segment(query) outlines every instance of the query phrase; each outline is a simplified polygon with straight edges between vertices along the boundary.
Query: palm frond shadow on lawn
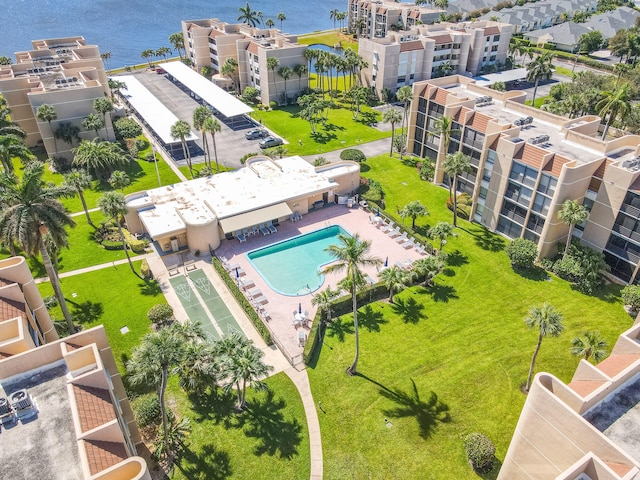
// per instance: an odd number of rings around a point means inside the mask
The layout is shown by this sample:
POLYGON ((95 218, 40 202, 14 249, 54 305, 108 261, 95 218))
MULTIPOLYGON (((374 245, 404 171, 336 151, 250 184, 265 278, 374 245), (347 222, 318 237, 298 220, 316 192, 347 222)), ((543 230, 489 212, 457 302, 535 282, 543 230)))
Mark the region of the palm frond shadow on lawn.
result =
POLYGON ((424 313, 425 306, 419 303, 413 298, 404 299, 396 297, 393 304, 391 306, 393 312, 401 317, 404 323, 416 324, 421 320, 425 320, 429 317, 424 313))
POLYGON ((506 246, 505 239, 497 235, 482 227, 473 224, 468 227, 470 228, 458 227, 462 230, 474 237, 476 245, 484 250, 487 250, 493 252, 497 252, 503 250, 506 246))
POLYGON ((237 412, 235 405, 236 400, 234 392, 225 392, 221 389, 213 388, 205 394, 193 394, 189 395, 193 413, 194 411, 193 421, 197 423, 212 421, 216 425, 223 423, 226 428, 233 428, 232 420, 233 414, 237 412))
POLYGON ((370 305, 366 305, 366 306, 358 310, 358 322, 359 326, 366 329, 370 332, 374 331, 376 332, 380 332, 380 326, 389 322, 385 319, 382 312, 378 310, 374 310, 370 305))
POLYGON ((214 444, 211 443, 202 445, 200 452, 191 451, 188 446, 182 451, 180 457, 187 462, 187 466, 183 467, 181 462, 176 462, 176 468, 180 470, 186 478, 205 478, 208 480, 222 480, 231 477, 233 472, 230 462, 230 456, 226 451, 217 449, 214 444))
POLYGON ((446 264, 451 267, 460 267, 464 265, 469 263, 468 257, 459 250, 455 250, 455 251, 447 254, 446 264))
POLYGON ((422 288, 418 293, 423 293, 430 294, 435 302, 441 302, 446 303, 450 300, 459 298, 454 287, 449 285, 445 285, 437 283, 432 284, 422 288))
POLYGON ((147 296, 157 296, 161 294, 162 290, 159 284, 156 280, 150 280, 148 281, 144 281, 138 284, 139 289, 141 294, 147 296))
POLYGON ((87 301, 80 303, 73 302, 72 300, 67 299, 67 302, 73 304, 72 312, 71 312, 75 322, 82 324, 92 323, 98 320, 104 314, 104 308, 102 303, 87 301))
POLYGON ((332 338, 336 338, 340 343, 344 342, 346 336, 354 334, 354 330, 353 321, 350 321, 347 319, 336 318, 327 325, 326 334, 327 335, 332 338))
POLYGON ((539 267, 534 266, 529 268, 521 268, 513 267, 513 271, 522 277, 534 281, 549 281, 551 278, 545 270, 539 267))

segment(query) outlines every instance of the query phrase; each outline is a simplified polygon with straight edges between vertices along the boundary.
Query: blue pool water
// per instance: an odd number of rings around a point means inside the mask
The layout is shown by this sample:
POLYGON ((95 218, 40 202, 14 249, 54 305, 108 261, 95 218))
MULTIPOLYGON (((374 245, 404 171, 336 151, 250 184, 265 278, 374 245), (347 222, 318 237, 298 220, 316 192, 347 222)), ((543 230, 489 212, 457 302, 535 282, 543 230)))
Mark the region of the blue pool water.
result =
POLYGON ((336 237, 340 234, 349 235, 341 226, 331 226, 306 234, 302 235, 255 250, 247 253, 247 257, 254 267, 273 290, 284 295, 293 296, 307 294, 316 290, 321 287, 324 281, 324 276, 320 272, 322 266, 333 261, 334 257, 324 250, 330 245, 339 243, 336 237))

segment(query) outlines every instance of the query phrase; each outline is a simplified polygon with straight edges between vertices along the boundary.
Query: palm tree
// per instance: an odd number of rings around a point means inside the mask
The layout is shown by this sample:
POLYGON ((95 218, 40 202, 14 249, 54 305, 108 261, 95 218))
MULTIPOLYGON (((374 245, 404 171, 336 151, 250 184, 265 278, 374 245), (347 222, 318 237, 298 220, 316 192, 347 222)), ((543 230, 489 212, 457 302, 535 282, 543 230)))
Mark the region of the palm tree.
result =
MULTIPOLYGON (((215 134, 221 131, 221 124, 218 119, 213 117, 208 117, 205 121, 203 125, 204 131, 208 132, 211 136, 213 145, 214 152, 214 156, 216 164, 217 173, 220 172, 218 160, 216 142, 215 138, 215 134)), ((210 158, 209 156, 209 167, 211 170, 210 158)))
POLYGON ((0 237, 5 244, 11 245, 16 241, 28 256, 34 256, 39 252, 70 332, 76 331, 50 257, 43 239, 48 234, 57 246, 67 246, 67 235, 66 227, 73 227, 75 223, 58 199, 68 194, 68 188, 47 184, 43 182, 44 164, 34 163, 25 168, 21 181, 15 175, 0 174, 0 237))
POLYGON ((406 121, 408 107, 411 101, 413 95, 411 86, 404 86, 399 88, 396 94, 397 100, 403 103, 403 115, 402 126, 401 128, 404 134, 404 128, 406 121))
POLYGON ((120 189, 123 194, 124 192, 124 188, 130 184, 131 180, 128 175, 124 171, 120 171, 116 170, 111 175, 108 181, 112 188, 116 189, 120 189))
POLYGON ((222 375, 226 378, 227 382, 224 386, 224 390, 228 391, 235 387, 237 392, 237 401, 236 406, 238 410, 242 410, 246 408, 246 389, 249 385, 255 389, 260 389, 266 386, 260 379, 266 377, 273 368, 262 361, 264 353, 247 340, 236 333, 218 342, 218 344, 222 358, 221 362, 222 366, 222 375))
POLYGON ((111 61, 110 63, 111 56, 111 52, 109 51, 105 52, 103 52, 100 54, 100 58, 108 64, 107 69, 107 70, 111 70, 111 61))
POLYGON ((623 120, 628 115, 631 110, 631 95, 629 89, 629 84, 626 83, 612 91, 606 91, 602 92, 603 98, 596 104, 600 117, 603 118, 608 115, 607 122, 602 136, 602 140, 605 140, 609 128, 611 124, 618 116, 623 120))
POLYGON ((274 89, 276 97, 276 101, 277 99, 277 82, 275 76, 275 72, 279 65, 279 61, 278 58, 270 56, 271 57, 267 57, 267 68, 272 71, 273 75, 274 89))
POLYGON ((389 290, 389 302, 393 304, 394 295, 395 291, 398 291, 405 287, 408 282, 408 277, 407 272, 396 265, 382 270, 379 275, 380 280, 382 281, 389 290))
POLYGON ((531 105, 535 107, 535 101, 538 85, 540 80, 548 80, 552 76, 554 68, 552 64, 553 58, 553 54, 550 52, 546 52, 535 59, 526 66, 527 72, 526 81, 535 82, 531 105))
POLYGON ((421 258, 415 261, 412 265, 412 273, 419 278, 424 278, 423 284, 426 285, 431 284, 433 279, 437 275, 443 271, 445 264, 441 255, 432 255, 430 256, 421 258))
POLYGON ((238 63, 234 57, 230 57, 225 60, 220 71, 221 74, 229 78, 233 82, 235 90, 238 92, 239 88, 237 79, 238 63))
POLYGON ((260 23, 260 19, 257 12, 252 10, 248 2, 247 2, 245 7, 241 7, 238 9, 240 13, 236 21, 241 21, 251 26, 251 27, 255 27, 260 23))
POLYGON ((76 125, 69 122, 62 122, 56 129, 54 133, 54 137, 62 139, 66 143, 73 147, 74 142, 80 140, 79 134, 81 129, 76 125))
POLYGON ((169 47, 164 46, 159 48, 158 48, 154 54, 158 57, 163 57, 166 62, 167 56, 167 55, 171 55, 172 51, 169 47))
POLYGON ((172 45, 173 49, 178 52, 181 60, 183 59, 182 52, 184 49, 184 37, 182 32, 177 32, 169 35, 169 41, 172 45))
POLYGON ((114 220, 118 229, 123 248, 132 272, 137 276, 139 276, 134 267, 129 254, 120 219, 124 215, 128 212, 125 199, 123 194, 116 191, 109 191, 104 193, 98 201, 98 206, 102 211, 104 215, 114 220))
POLYGON ((311 302, 313 306, 317 306, 320 310, 326 314, 326 320, 327 322, 331 320, 332 316, 331 306, 333 301, 339 292, 332 290, 330 286, 326 289, 313 295, 311 302))
POLYGON ((147 60, 149 65, 150 68, 151 66, 151 62, 150 58, 154 57, 155 55, 155 51, 151 49, 145 49, 145 50, 141 52, 141 57, 147 60))
POLYGON ((284 12, 279 12, 276 17, 280 22, 280 30, 282 30, 282 25, 284 20, 286 20, 286 16, 285 16, 284 12))
POLYGON ((452 186, 453 198, 453 206, 454 220, 453 225, 457 228, 457 198, 458 176, 465 172, 469 171, 471 168, 471 158, 461 152, 457 152, 453 154, 447 154, 444 165, 444 168, 448 175, 453 178, 452 186))
POLYGON ((74 169, 64 175, 63 185, 67 187, 70 191, 74 191, 80 198, 88 223, 88 224, 93 225, 84 196, 84 190, 92 187, 92 180, 90 175, 83 169, 74 169))
POLYGON ((551 305, 545 302, 542 306, 535 306, 531 308, 525 320, 526 325, 530 328, 536 328, 538 331, 538 339, 536 347, 533 354, 526 384, 525 391, 528 392, 530 387, 536 360, 543 338, 548 336, 557 337, 563 332, 564 328, 562 321, 562 315, 551 305))
POLYGON ((210 162, 210 153, 208 143, 206 136, 206 131, 204 127, 205 121, 213 116, 210 110, 204 105, 200 105, 194 110, 193 115, 193 124, 194 128, 200 131, 203 141, 207 158, 209 162, 209 168, 211 167, 210 162))
POLYGON ((390 123, 392 131, 391 143, 389 156, 393 156, 393 147, 395 136, 395 125, 402 121, 402 115, 395 107, 391 107, 383 110, 382 121, 384 123, 390 123))
POLYGON ((272 28, 275 24, 275 23, 272 18, 268 18, 265 22, 265 26, 268 28, 272 28))
POLYGON ((301 77, 308 72, 307 66, 303 64, 298 64, 293 67, 293 71, 299 78, 299 89, 297 90, 301 91, 301 77))
POLYGON ((186 138, 191 134, 190 125, 186 121, 182 120, 178 120, 175 124, 171 125, 170 134, 175 140, 180 139, 184 155, 188 165, 192 177, 193 179, 193 171, 190 152, 187 145, 186 138))
POLYGON ((93 140, 83 140, 78 147, 73 150, 74 158, 72 164, 77 167, 85 168, 87 171, 92 172, 97 176, 107 176, 115 169, 122 166, 126 166, 130 162, 130 157, 117 143, 105 141, 95 137, 93 140))
MULTIPOLYGON (((307 48, 303 53, 303 55, 307 61, 308 62, 307 67, 307 72, 311 72, 312 62, 317 58, 318 54, 318 50, 307 48)), ((311 77, 310 75, 308 78, 308 82, 310 81, 311 77)), ((308 88, 310 86, 309 82, 308 84, 308 88)))
POLYGON ((597 364, 607 356, 606 346, 608 346, 606 340, 602 337, 598 331, 586 331, 580 336, 572 339, 571 353, 576 356, 581 357, 588 361, 592 356, 597 364))
POLYGON ((12 174, 14 170, 12 159, 19 158, 24 163, 34 158, 34 157, 29 148, 24 143, 22 139, 15 135, 9 134, 0 136, 0 161, 4 169, 5 174, 12 174))
POLYGON ((587 219, 589 212, 585 207, 574 200, 569 199, 564 202, 558 212, 558 218, 569 226, 569 230, 563 256, 563 260, 568 253, 571 243, 574 226, 583 222, 587 219))
POLYGON ((54 140, 54 148, 57 153, 57 140, 53 132, 51 122, 57 120, 57 113, 55 109, 52 105, 48 104, 44 104, 37 107, 36 112, 36 117, 40 120, 48 123, 51 134, 54 140))
POLYGON ((97 112, 102 115, 103 122, 106 134, 107 134, 106 121, 106 114, 112 112, 114 109, 113 103, 108 99, 110 98, 102 97, 94 100, 93 106, 96 111, 97 112))
POLYGON ((404 217, 410 217, 412 220, 412 229, 415 229, 415 222, 418 216, 422 216, 429 215, 427 208, 421 204, 419 200, 417 200, 409 203, 405 206, 402 209, 401 215, 404 217))
POLYGON ((336 262, 324 268, 323 273, 329 273, 346 271, 346 278, 351 288, 353 314, 356 350, 354 359, 352 364, 347 370, 347 374, 354 375, 357 373, 357 366, 359 354, 359 340, 357 314, 357 292, 358 286, 362 284, 364 279, 363 274, 360 268, 368 265, 379 266, 382 262, 379 258, 369 256, 369 252, 371 247, 371 242, 367 240, 360 240, 359 235, 350 236, 339 234, 337 238, 339 243, 331 245, 325 249, 328 252, 336 259, 336 262))
POLYGON ((91 113, 81 121, 83 126, 86 130, 94 130, 96 134, 96 138, 98 136, 98 132, 100 129, 105 127, 105 125, 101 118, 98 115, 91 113))
POLYGON ((340 24, 340 29, 343 30, 344 30, 344 25, 343 23, 346 18, 346 12, 339 12, 336 17, 340 24))
POLYGON ((448 238, 456 235, 453 231, 453 225, 447 222, 440 221, 433 227, 428 231, 428 236, 433 240, 440 241, 440 246, 439 251, 442 252, 444 246, 447 242, 448 238))
POLYGON ((108 84, 109 88, 111 91, 111 101, 115 103, 115 93, 119 93, 122 88, 126 88, 126 84, 127 83, 110 78, 109 77, 108 84))
POLYGON ((291 76, 293 74, 293 70, 289 67, 287 66, 283 66, 278 69, 278 75, 284 79, 284 86, 285 106, 286 106, 288 102, 287 101, 287 81, 291 76))
POLYGON ((333 9, 332 11, 331 9, 329 16, 330 16, 330 20, 333 20, 334 28, 335 31, 336 27, 336 22, 338 19, 338 14, 340 13, 338 9, 333 9))

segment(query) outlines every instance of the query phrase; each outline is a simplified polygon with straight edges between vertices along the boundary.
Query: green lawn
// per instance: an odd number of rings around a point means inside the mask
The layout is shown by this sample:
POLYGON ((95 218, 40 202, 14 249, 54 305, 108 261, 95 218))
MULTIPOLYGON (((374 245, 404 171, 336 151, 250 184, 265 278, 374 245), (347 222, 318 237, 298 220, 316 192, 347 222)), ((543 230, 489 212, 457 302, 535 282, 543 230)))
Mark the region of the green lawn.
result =
POLYGON ((339 34, 335 31, 326 31, 324 32, 312 33, 298 36, 297 42, 305 45, 324 44, 333 47, 334 45, 339 44, 344 48, 350 48, 357 53, 358 51, 358 42, 349 35, 339 34))
MULTIPOLYGON (((446 271, 438 277, 433 288, 412 287, 397 295, 393 306, 383 301, 360 309, 360 376, 351 379, 344 372, 352 360, 354 351, 352 317, 347 314, 329 326, 319 360, 308 369, 315 402, 321 402, 325 413, 319 412, 323 443, 325 479, 361 478, 446 479, 476 479, 464 456, 462 438, 475 430, 486 434, 496 443, 498 459, 503 459, 525 399, 519 388, 525 380, 537 335, 526 327, 523 319, 530 306, 548 300, 562 312, 567 330, 561 337, 544 339, 535 371, 548 371, 569 382, 579 361, 569 353, 571 339, 587 329, 598 329, 612 346, 622 331, 632 325, 632 319, 624 312, 619 297, 619 286, 610 286, 597 298, 575 292, 568 283, 554 277, 546 281, 541 274, 525 277, 514 272, 503 250, 506 241, 477 225, 460 220, 457 238, 451 239, 445 249, 450 254, 446 271), (388 428, 385 419, 393 425, 388 428)), ((380 181, 386 192, 387 212, 394 214, 396 207, 419 198, 432 214, 417 222, 424 229, 439 220, 451 220, 451 213, 444 207, 448 191, 419 180, 414 168, 403 165, 399 160, 381 156, 367 161, 364 174, 380 181)), ((497 469, 484 478, 495 478, 497 469)))
POLYGON ((309 155, 323 153, 380 139, 390 137, 391 132, 382 132, 368 125, 371 121, 380 121, 381 114, 366 106, 362 107, 361 112, 358 119, 354 120, 351 111, 347 108, 337 108, 330 111, 326 125, 318 125, 316 134, 312 135, 310 126, 308 122, 298 117, 299 107, 295 106, 290 106, 268 111, 255 111, 253 117, 257 120, 262 119, 263 124, 286 139, 289 143, 285 145, 289 155, 309 155))

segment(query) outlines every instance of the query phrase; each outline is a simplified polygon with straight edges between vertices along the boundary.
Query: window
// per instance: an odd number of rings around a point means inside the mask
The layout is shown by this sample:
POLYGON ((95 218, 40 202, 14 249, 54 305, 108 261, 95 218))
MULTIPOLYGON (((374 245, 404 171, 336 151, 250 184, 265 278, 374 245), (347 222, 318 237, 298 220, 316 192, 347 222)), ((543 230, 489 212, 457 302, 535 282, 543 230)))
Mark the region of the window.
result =
POLYGON ((557 179, 548 174, 544 173, 541 176, 537 191, 542 193, 551 197, 554 195, 557 184, 557 179))
POLYGON ((520 185, 513 182, 509 182, 506 193, 505 192, 505 197, 515 202, 528 208, 530 202, 532 197, 532 190, 526 187, 520 185))
POLYGON ((511 238, 519 238, 522 231, 522 227, 504 217, 501 217, 498 222, 497 231, 502 233, 511 238))
POLYGON ((532 187, 535 185, 536 178, 538 172, 534 169, 518 162, 514 162, 510 173, 509 178, 518 182, 526 185, 532 187))
POLYGON ((464 129, 463 143, 467 145, 478 149, 482 149, 485 137, 483 133, 479 132, 468 127, 464 129))
POLYGON ((551 202, 551 199, 542 195, 538 193, 535 197, 534 202, 532 209, 533 211, 542 214, 544 217, 548 213, 551 202))
POLYGON ((612 274, 622 280, 626 282, 630 280, 634 270, 634 265, 612 254, 605 250, 604 252, 604 256, 606 263, 610 266, 612 274))
POLYGON ((524 224, 525 219, 527 211, 526 209, 509 201, 505 200, 503 207, 500 213, 504 216, 515 221, 520 225, 524 224))
POLYGON ((527 223, 527 229, 528 229, 539 234, 541 233, 545 223, 545 219, 535 214, 531 214, 527 223))
POLYGON ((426 113, 427 109, 427 101, 425 98, 421 97, 418 102, 418 112, 426 113))
POLYGON ((429 105, 428 115, 437 118, 441 117, 444 113, 444 106, 442 105, 437 104, 433 102, 430 102, 429 105))
POLYGON ((500 35, 496 35, 493 37, 493 41, 495 42, 500 40, 500 35))

